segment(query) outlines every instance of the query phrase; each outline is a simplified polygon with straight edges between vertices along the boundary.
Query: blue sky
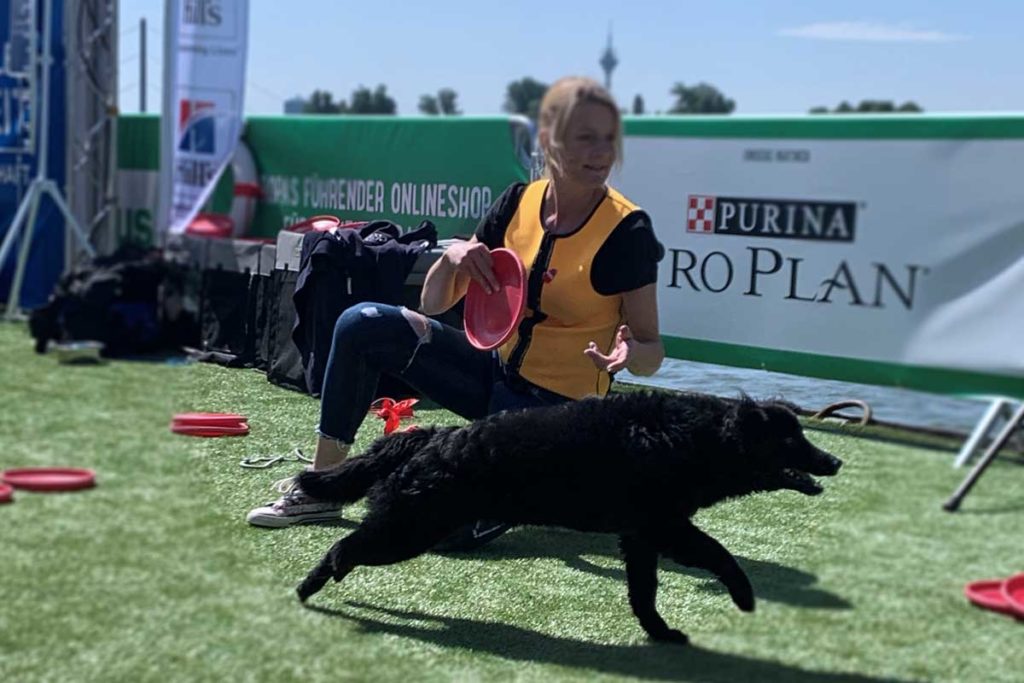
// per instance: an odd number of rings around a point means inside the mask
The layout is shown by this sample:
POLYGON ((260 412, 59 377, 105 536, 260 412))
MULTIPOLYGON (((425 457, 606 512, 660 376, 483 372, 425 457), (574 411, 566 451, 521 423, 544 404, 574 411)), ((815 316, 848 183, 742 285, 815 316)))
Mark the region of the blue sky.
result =
MULTIPOLYGON (((546 83, 568 73, 603 77, 598 63, 610 26, 620 63, 613 76, 613 94, 627 108, 637 93, 643 96, 648 112, 668 109, 673 101, 669 91, 674 82, 710 82, 736 101, 739 114, 801 113, 813 106, 868 99, 914 100, 928 111, 1024 111, 1024 62, 1021 52, 1024 3, 1014 0, 887 0, 666 1, 624 0, 490 2, 486 0, 389 1, 307 0, 250 0, 250 34, 246 113, 281 113, 284 99, 322 88, 346 99, 357 86, 385 84, 402 115, 416 115, 419 96, 449 86, 459 93, 459 104, 466 114, 498 114, 508 82, 528 75, 546 83)), ((146 17, 149 29, 148 111, 159 109, 163 2, 159 0, 120 0, 121 110, 139 111, 139 17, 146 17)))

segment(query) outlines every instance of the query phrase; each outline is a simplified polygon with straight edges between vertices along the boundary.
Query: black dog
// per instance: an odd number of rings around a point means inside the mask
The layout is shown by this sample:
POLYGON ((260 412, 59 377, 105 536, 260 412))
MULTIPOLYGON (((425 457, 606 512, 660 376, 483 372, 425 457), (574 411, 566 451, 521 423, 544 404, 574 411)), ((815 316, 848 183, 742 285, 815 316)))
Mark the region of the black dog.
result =
POLYGON ((348 503, 368 495, 368 512, 358 528, 336 543, 296 590, 302 602, 319 591, 332 576, 338 582, 357 566, 391 564, 419 556, 463 526, 481 518, 514 524, 553 525, 584 531, 618 533, 625 562, 630 604, 641 625, 652 639, 686 643, 687 636, 667 625, 655 609, 657 558, 662 554, 684 565, 706 569, 718 576, 741 611, 754 610, 754 592, 742 568, 724 547, 689 521, 695 512, 725 499, 761 491, 790 489, 814 496, 823 490, 810 475, 835 475, 842 462, 808 442, 795 415, 782 403, 729 400, 698 394, 629 393, 572 402, 560 406, 497 414, 463 427, 421 429, 378 439, 366 453, 327 473, 305 472, 298 478, 302 490, 317 498, 348 503))

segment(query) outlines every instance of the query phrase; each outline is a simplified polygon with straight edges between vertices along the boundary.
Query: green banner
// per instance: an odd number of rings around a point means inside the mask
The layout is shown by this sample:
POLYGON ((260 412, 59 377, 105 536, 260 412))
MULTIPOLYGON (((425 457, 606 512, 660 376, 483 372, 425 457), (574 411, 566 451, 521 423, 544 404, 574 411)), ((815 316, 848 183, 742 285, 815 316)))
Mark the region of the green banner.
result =
MULTIPOLYGON (((273 237, 286 226, 315 215, 334 215, 346 220, 387 219, 411 228, 428 219, 436 225, 440 236, 469 235, 494 200, 511 183, 528 179, 530 131, 527 120, 519 117, 435 117, 408 118, 373 116, 261 116, 248 118, 243 139, 255 159, 262 196, 247 235, 273 237)), ((159 158, 158 116, 120 116, 118 141, 120 225, 121 234, 140 241, 156 207, 155 179, 159 158)), ((230 171, 223 176, 207 209, 220 214, 230 212, 235 179, 230 171)))
POLYGON ((978 140, 1021 139, 1024 135, 1024 117, 1018 113, 996 114, 972 114, 966 115, 928 114, 877 114, 765 116, 624 116, 624 131, 626 136, 754 139, 883 140, 978 140))

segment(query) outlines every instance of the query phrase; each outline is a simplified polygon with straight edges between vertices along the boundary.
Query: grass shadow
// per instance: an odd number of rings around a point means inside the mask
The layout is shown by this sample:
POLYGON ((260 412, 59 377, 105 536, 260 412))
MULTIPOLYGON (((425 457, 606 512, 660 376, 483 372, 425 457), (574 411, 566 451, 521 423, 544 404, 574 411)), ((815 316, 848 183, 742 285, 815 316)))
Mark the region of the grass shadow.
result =
POLYGON ((718 682, 747 681, 784 681, 788 683, 868 683, 900 680, 860 675, 806 670, 779 662, 716 652, 692 644, 684 647, 647 642, 633 645, 606 645, 544 634, 506 624, 377 607, 363 603, 349 601, 345 610, 307 605, 307 609, 335 618, 341 618, 357 623, 366 633, 396 635, 450 648, 459 648, 512 661, 550 664, 617 675, 668 681, 695 680, 718 682))
MULTIPOLYGON (((585 556, 604 556, 619 559, 616 537, 606 534, 591 534, 544 528, 530 528, 515 530, 473 553, 443 553, 444 557, 480 560, 501 560, 544 557, 560 558, 569 568, 625 583, 624 567, 605 567, 588 560, 585 556)), ((821 609, 851 609, 851 603, 839 596, 815 586, 818 578, 812 573, 776 563, 741 557, 736 558, 751 578, 757 598, 799 607, 821 609)), ((669 560, 661 560, 660 571, 680 574, 706 580, 700 586, 700 590, 712 593, 726 593, 725 588, 706 571, 682 566, 669 560)))
POLYGON ((966 515, 994 515, 1016 513, 1024 511, 1024 502, 1017 504, 1003 505, 995 507, 975 509, 967 508, 960 508, 953 514, 966 515))

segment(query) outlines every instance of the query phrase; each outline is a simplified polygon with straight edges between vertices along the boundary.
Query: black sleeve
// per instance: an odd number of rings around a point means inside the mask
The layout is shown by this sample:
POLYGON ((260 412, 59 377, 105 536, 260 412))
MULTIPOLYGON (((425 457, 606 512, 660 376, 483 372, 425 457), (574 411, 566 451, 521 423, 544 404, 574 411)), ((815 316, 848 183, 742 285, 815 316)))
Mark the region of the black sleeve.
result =
POLYGON ((504 247, 504 236, 508 225, 517 208, 526 184, 519 182, 511 185, 496 199, 481 220, 474 233, 478 241, 484 244, 490 249, 504 247))
POLYGON ((616 227, 595 256, 591 271, 591 281, 596 292, 608 296, 634 290, 656 282, 657 276, 657 265, 664 255, 664 249, 655 236, 650 218, 644 211, 635 211, 624 218, 616 227))

